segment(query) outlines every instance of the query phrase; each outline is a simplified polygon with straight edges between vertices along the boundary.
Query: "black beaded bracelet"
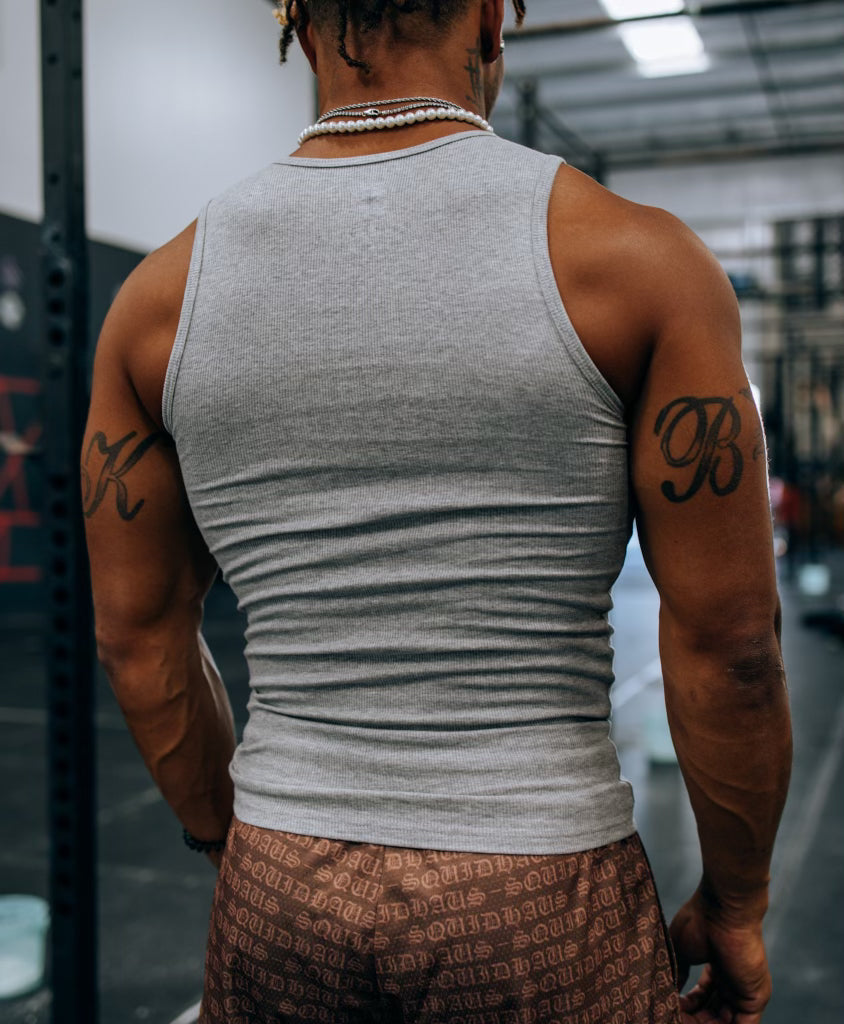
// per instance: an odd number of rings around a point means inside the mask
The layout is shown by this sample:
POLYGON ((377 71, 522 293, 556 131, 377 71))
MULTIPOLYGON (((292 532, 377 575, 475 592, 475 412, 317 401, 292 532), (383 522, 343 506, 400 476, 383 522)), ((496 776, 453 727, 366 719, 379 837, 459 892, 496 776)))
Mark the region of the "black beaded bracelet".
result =
POLYGON ((186 846, 193 851, 204 853, 213 852, 220 852, 224 850, 226 843, 226 839, 214 840, 200 840, 189 833, 187 829, 183 829, 183 839, 186 846))

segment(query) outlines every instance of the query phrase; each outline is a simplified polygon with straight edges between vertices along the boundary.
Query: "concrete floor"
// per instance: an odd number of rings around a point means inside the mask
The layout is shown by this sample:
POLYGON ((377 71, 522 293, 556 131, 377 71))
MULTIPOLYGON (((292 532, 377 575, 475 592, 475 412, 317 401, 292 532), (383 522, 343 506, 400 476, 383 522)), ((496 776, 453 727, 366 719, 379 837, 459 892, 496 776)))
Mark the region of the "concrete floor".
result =
MULTIPOLYGON (((803 625, 805 613, 832 606, 844 593, 844 563, 837 559, 831 596, 807 599, 793 583, 783 582, 784 646, 792 696, 796 745, 795 772, 774 863, 773 899, 767 927, 775 990, 765 1024, 839 1024, 844 1018, 844 817, 840 795, 844 785, 844 637, 803 625)), ((211 865, 182 846, 179 826, 151 784, 105 683, 100 679, 98 722, 101 1023, 188 1024, 200 994, 205 934, 213 882, 211 865)), ((677 766, 651 761, 659 746, 659 669, 656 657, 656 595, 634 546, 616 590, 616 671, 614 731, 625 775, 635 784, 637 825, 647 845, 668 918, 695 887, 699 870, 695 828, 677 766)), ((5 674, 0 695, 0 819, 6 824, 0 859, 0 891, 46 894, 48 845, 46 834, 45 724, 40 639, 37 631, 4 629, 0 621, 0 658, 5 674)), ((242 724, 247 690, 239 621, 227 590, 218 587, 208 601, 207 632, 242 724)), ((0 1002, 0 1024, 42 1024, 50 1019, 50 992, 48 986, 32 996, 0 1002)))

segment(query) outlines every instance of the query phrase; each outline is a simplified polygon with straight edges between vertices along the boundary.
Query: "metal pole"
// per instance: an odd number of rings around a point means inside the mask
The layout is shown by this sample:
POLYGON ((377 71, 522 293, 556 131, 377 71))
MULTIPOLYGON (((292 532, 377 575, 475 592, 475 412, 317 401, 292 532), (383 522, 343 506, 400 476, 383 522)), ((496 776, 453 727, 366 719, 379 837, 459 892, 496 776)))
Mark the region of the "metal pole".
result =
POLYGON ((528 148, 536 149, 538 144, 538 127, 539 117, 537 93, 538 89, 536 81, 532 79, 524 79, 519 84, 519 116, 521 143, 528 148))
POLYGON ((812 273, 813 299, 814 308, 819 311, 826 309, 828 297, 826 283, 826 245, 825 238, 828 223, 831 229, 833 222, 822 218, 815 218, 812 227, 813 236, 812 249, 813 275, 812 273))
POLYGON ((82 518, 78 460, 87 405, 88 267, 85 227, 82 44, 82 0, 41 0, 44 205, 42 252, 44 303, 45 528, 50 807, 50 888, 52 915, 53 1024, 97 1024, 97 1005, 94 680, 91 597, 82 518))
POLYGON ((569 149, 574 151, 581 159, 585 159, 590 165, 599 156, 578 134, 571 129, 558 117, 552 112, 537 103, 536 108, 536 115, 540 122, 547 126, 569 149))

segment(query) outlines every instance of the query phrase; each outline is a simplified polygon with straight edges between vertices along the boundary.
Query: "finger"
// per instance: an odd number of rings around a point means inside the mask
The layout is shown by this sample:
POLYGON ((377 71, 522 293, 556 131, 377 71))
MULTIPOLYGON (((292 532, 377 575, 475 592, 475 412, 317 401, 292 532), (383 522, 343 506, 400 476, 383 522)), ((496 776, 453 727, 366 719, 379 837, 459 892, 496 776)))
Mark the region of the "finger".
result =
POLYGON ((693 1013, 687 1013, 681 1010, 681 1024, 721 1024, 721 1021, 712 1012, 708 1007, 704 1007, 693 1013))
POLYGON ((700 977, 694 987, 687 993, 680 996, 681 1008, 691 1013, 698 1011, 710 1000, 713 994, 713 977, 710 965, 705 965, 700 977))
POLYGON ((689 1013, 695 1013, 699 1010, 706 1004, 708 995, 700 986, 696 986, 689 992, 680 996, 680 1006, 682 1011, 689 1013))

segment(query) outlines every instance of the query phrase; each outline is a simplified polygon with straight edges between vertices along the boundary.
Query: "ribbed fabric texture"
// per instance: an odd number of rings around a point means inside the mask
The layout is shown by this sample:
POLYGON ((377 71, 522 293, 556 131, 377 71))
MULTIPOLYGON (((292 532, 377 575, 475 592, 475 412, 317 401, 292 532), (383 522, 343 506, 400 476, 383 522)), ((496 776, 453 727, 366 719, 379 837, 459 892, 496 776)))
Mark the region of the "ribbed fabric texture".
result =
POLYGON ((238 818, 250 824, 313 835, 403 846, 501 853, 559 853, 596 847, 633 833, 632 799, 607 732, 612 661, 607 615, 628 536, 626 432, 620 403, 584 350, 563 310, 548 256, 547 207, 559 161, 477 131, 382 155, 334 160, 284 159, 213 200, 200 215, 183 312, 165 383, 164 418, 175 440, 194 516, 248 617, 247 653, 252 690, 249 721, 232 765, 238 818))

